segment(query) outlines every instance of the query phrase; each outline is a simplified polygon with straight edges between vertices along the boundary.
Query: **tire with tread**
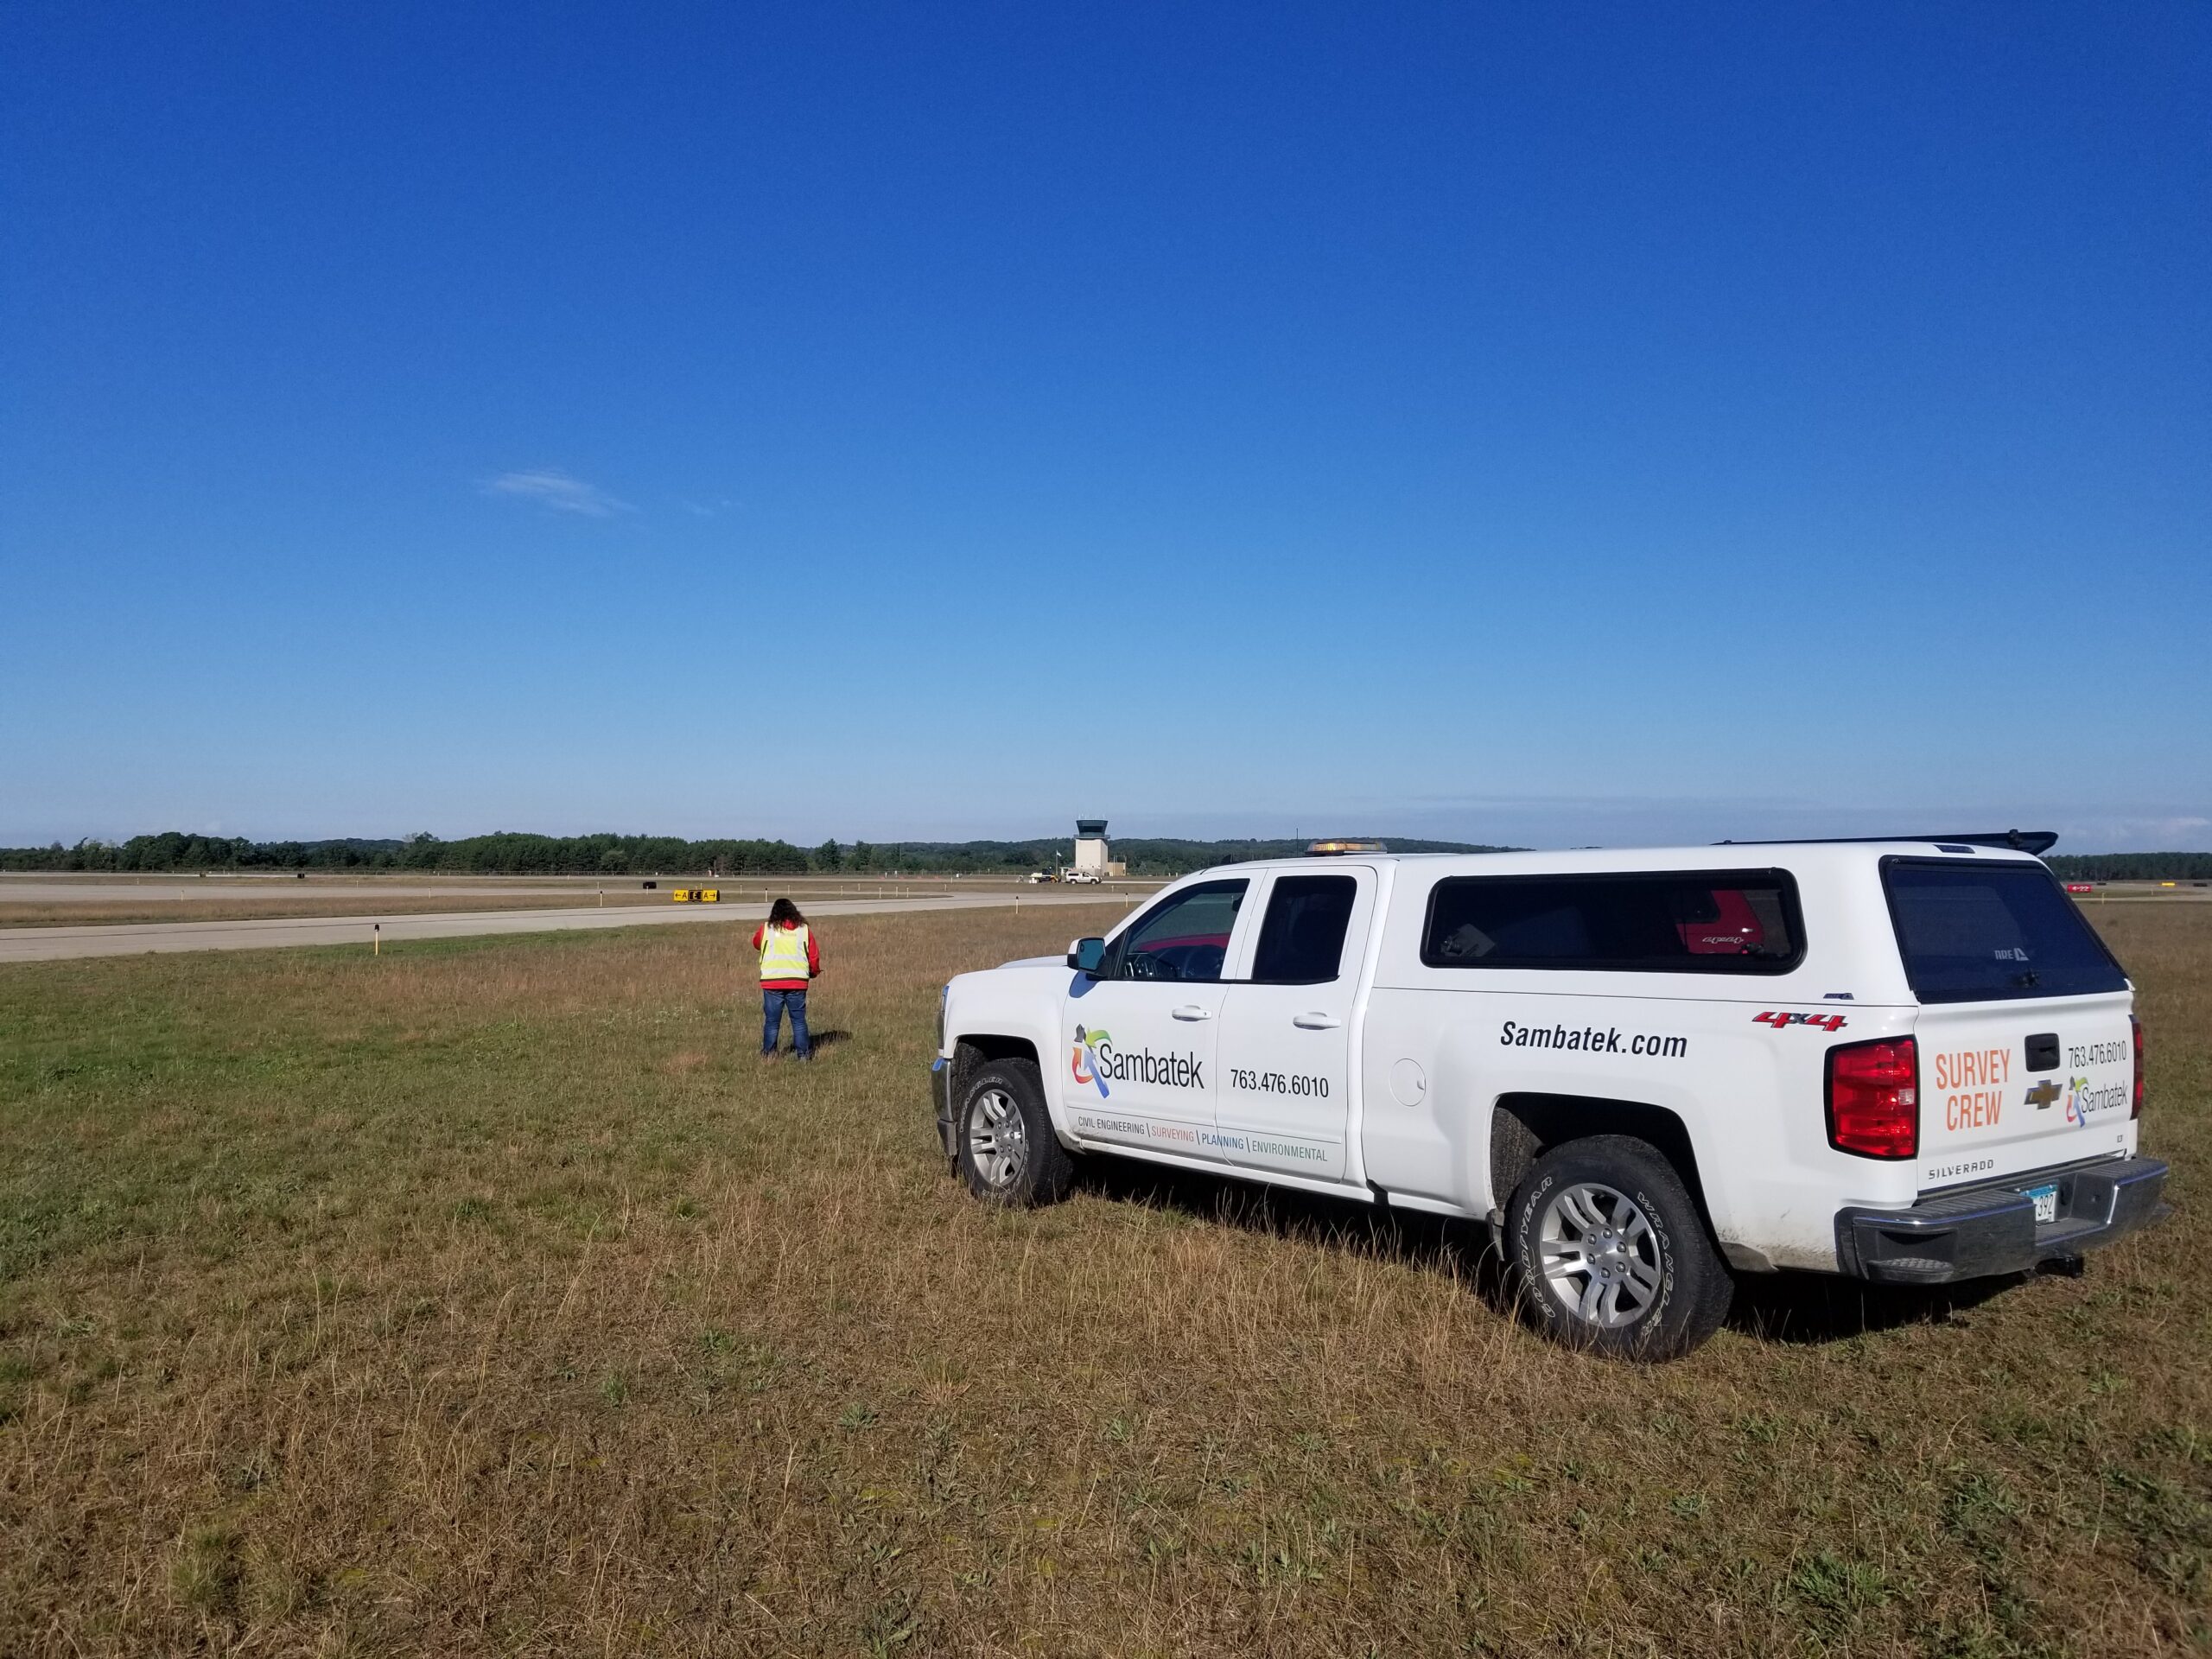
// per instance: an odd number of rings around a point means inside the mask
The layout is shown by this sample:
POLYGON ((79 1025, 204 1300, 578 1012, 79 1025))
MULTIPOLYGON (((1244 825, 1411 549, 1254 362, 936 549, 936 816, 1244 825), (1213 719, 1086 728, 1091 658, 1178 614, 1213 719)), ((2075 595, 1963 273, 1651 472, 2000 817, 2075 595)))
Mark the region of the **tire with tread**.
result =
POLYGON ((1504 1244, 1525 1317, 1535 1328, 1560 1343, 1612 1357, 1651 1362, 1679 1357, 1700 1345, 1720 1327, 1733 1298, 1733 1280, 1708 1233, 1703 1216, 1670 1160, 1649 1142, 1629 1135, 1599 1135, 1565 1142, 1539 1158, 1514 1193, 1507 1211, 1504 1244), (1594 1189, 1626 1198, 1648 1223, 1649 1236, 1638 1235, 1648 1264, 1638 1271, 1656 1274, 1656 1294, 1649 1306, 1618 1325, 1602 1325, 1577 1310, 1560 1287, 1591 1287, 1595 1275, 1546 1277, 1544 1228, 1554 1204, 1571 1193, 1594 1189))
POLYGON ((1076 1171, 1074 1160, 1055 1135, 1046 1104, 1041 1075, 1036 1063, 1024 1059, 1006 1059, 987 1063, 969 1076, 956 1109, 955 1128, 957 1171, 973 1196, 986 1203, 1006 1207, 1027 1207, 1057 1203, 1065 1193, 1076 1171), (1005 1167, 1002 1161, 978 1154, 977 1136, 988 1135, 988 1096, 1019 1114, 1024 1146, 1020 1166, 1007 1179, 994 1179, 994 1173, 1005 1167))

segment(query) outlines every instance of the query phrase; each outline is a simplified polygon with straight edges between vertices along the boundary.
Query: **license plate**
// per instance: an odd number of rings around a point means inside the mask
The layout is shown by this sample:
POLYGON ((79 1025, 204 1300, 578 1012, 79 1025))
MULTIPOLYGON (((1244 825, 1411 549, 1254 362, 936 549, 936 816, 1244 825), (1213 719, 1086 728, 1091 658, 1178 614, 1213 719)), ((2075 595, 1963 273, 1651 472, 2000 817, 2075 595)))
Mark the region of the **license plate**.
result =
POLYGON ((2035 1221, 2039 1224, 2056 1222, 2057 1218, 2058 1189, 2055 1184, 2040 1185, 2024 1190, 2024 1194, 2033 1199, 2035 1221))

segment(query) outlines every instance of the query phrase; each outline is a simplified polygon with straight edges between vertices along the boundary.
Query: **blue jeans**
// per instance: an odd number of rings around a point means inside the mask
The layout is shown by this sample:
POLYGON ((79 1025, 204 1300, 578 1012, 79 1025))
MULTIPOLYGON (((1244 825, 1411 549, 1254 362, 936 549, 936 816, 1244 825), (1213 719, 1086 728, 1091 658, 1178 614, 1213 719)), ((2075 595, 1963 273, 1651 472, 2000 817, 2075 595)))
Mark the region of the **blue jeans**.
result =
POLYGON ((788 1011, 791 1027, 794 1052, 801 1058, 810 1058, 810 1039, 806 1020, 805 1005, 807 993, 804 990, 763 989, 763 1022, 762 1054, 772 1054, 778 1047, 783 1015, 788 1011))

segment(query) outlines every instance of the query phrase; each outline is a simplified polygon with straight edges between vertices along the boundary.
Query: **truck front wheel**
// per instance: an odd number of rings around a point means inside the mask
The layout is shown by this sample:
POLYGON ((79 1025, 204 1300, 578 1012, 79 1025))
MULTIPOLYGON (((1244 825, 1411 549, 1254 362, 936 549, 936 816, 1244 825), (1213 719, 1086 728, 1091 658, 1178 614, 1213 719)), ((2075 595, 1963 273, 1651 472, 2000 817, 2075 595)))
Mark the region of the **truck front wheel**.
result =
POLYGON ((958 1169, 973 1196, 986 1202, 1012 1208, 1057 1202, 1064 1195, 1074 1172, 1073 1160, 1055 1135, 1045 1103, 1040 1075, 1034 1062, 1001 1059, 982 1067, 969 1080, 956 1117, 958 1169))
POLYGON ((1608 1135, 1566 1142, 1539 1159, 1514 1195, 1507 1217, 1507 1249, 1529 1321, 1554 1339, 1613 1357, 1655 1361, 1676 1357, 1699 1346, 1720 1326, 1732 1298, 1733 1282, 1705 1230, 1702 1218, 1673 1166, 1654 1146, 1633 1137, 1608 1135))

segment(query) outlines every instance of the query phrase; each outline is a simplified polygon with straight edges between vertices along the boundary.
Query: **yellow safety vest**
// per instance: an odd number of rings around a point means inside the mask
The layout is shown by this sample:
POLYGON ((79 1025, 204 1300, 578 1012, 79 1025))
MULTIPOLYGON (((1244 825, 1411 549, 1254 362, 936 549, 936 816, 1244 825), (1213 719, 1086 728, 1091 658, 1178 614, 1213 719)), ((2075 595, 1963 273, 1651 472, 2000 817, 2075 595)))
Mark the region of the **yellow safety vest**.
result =
POLYGON ((789 930, 775 923, 764 924, 759 976, 763 982, 790 980, 806 981, 810 977, 807 947, 810 933, 805 923, 789 930))

